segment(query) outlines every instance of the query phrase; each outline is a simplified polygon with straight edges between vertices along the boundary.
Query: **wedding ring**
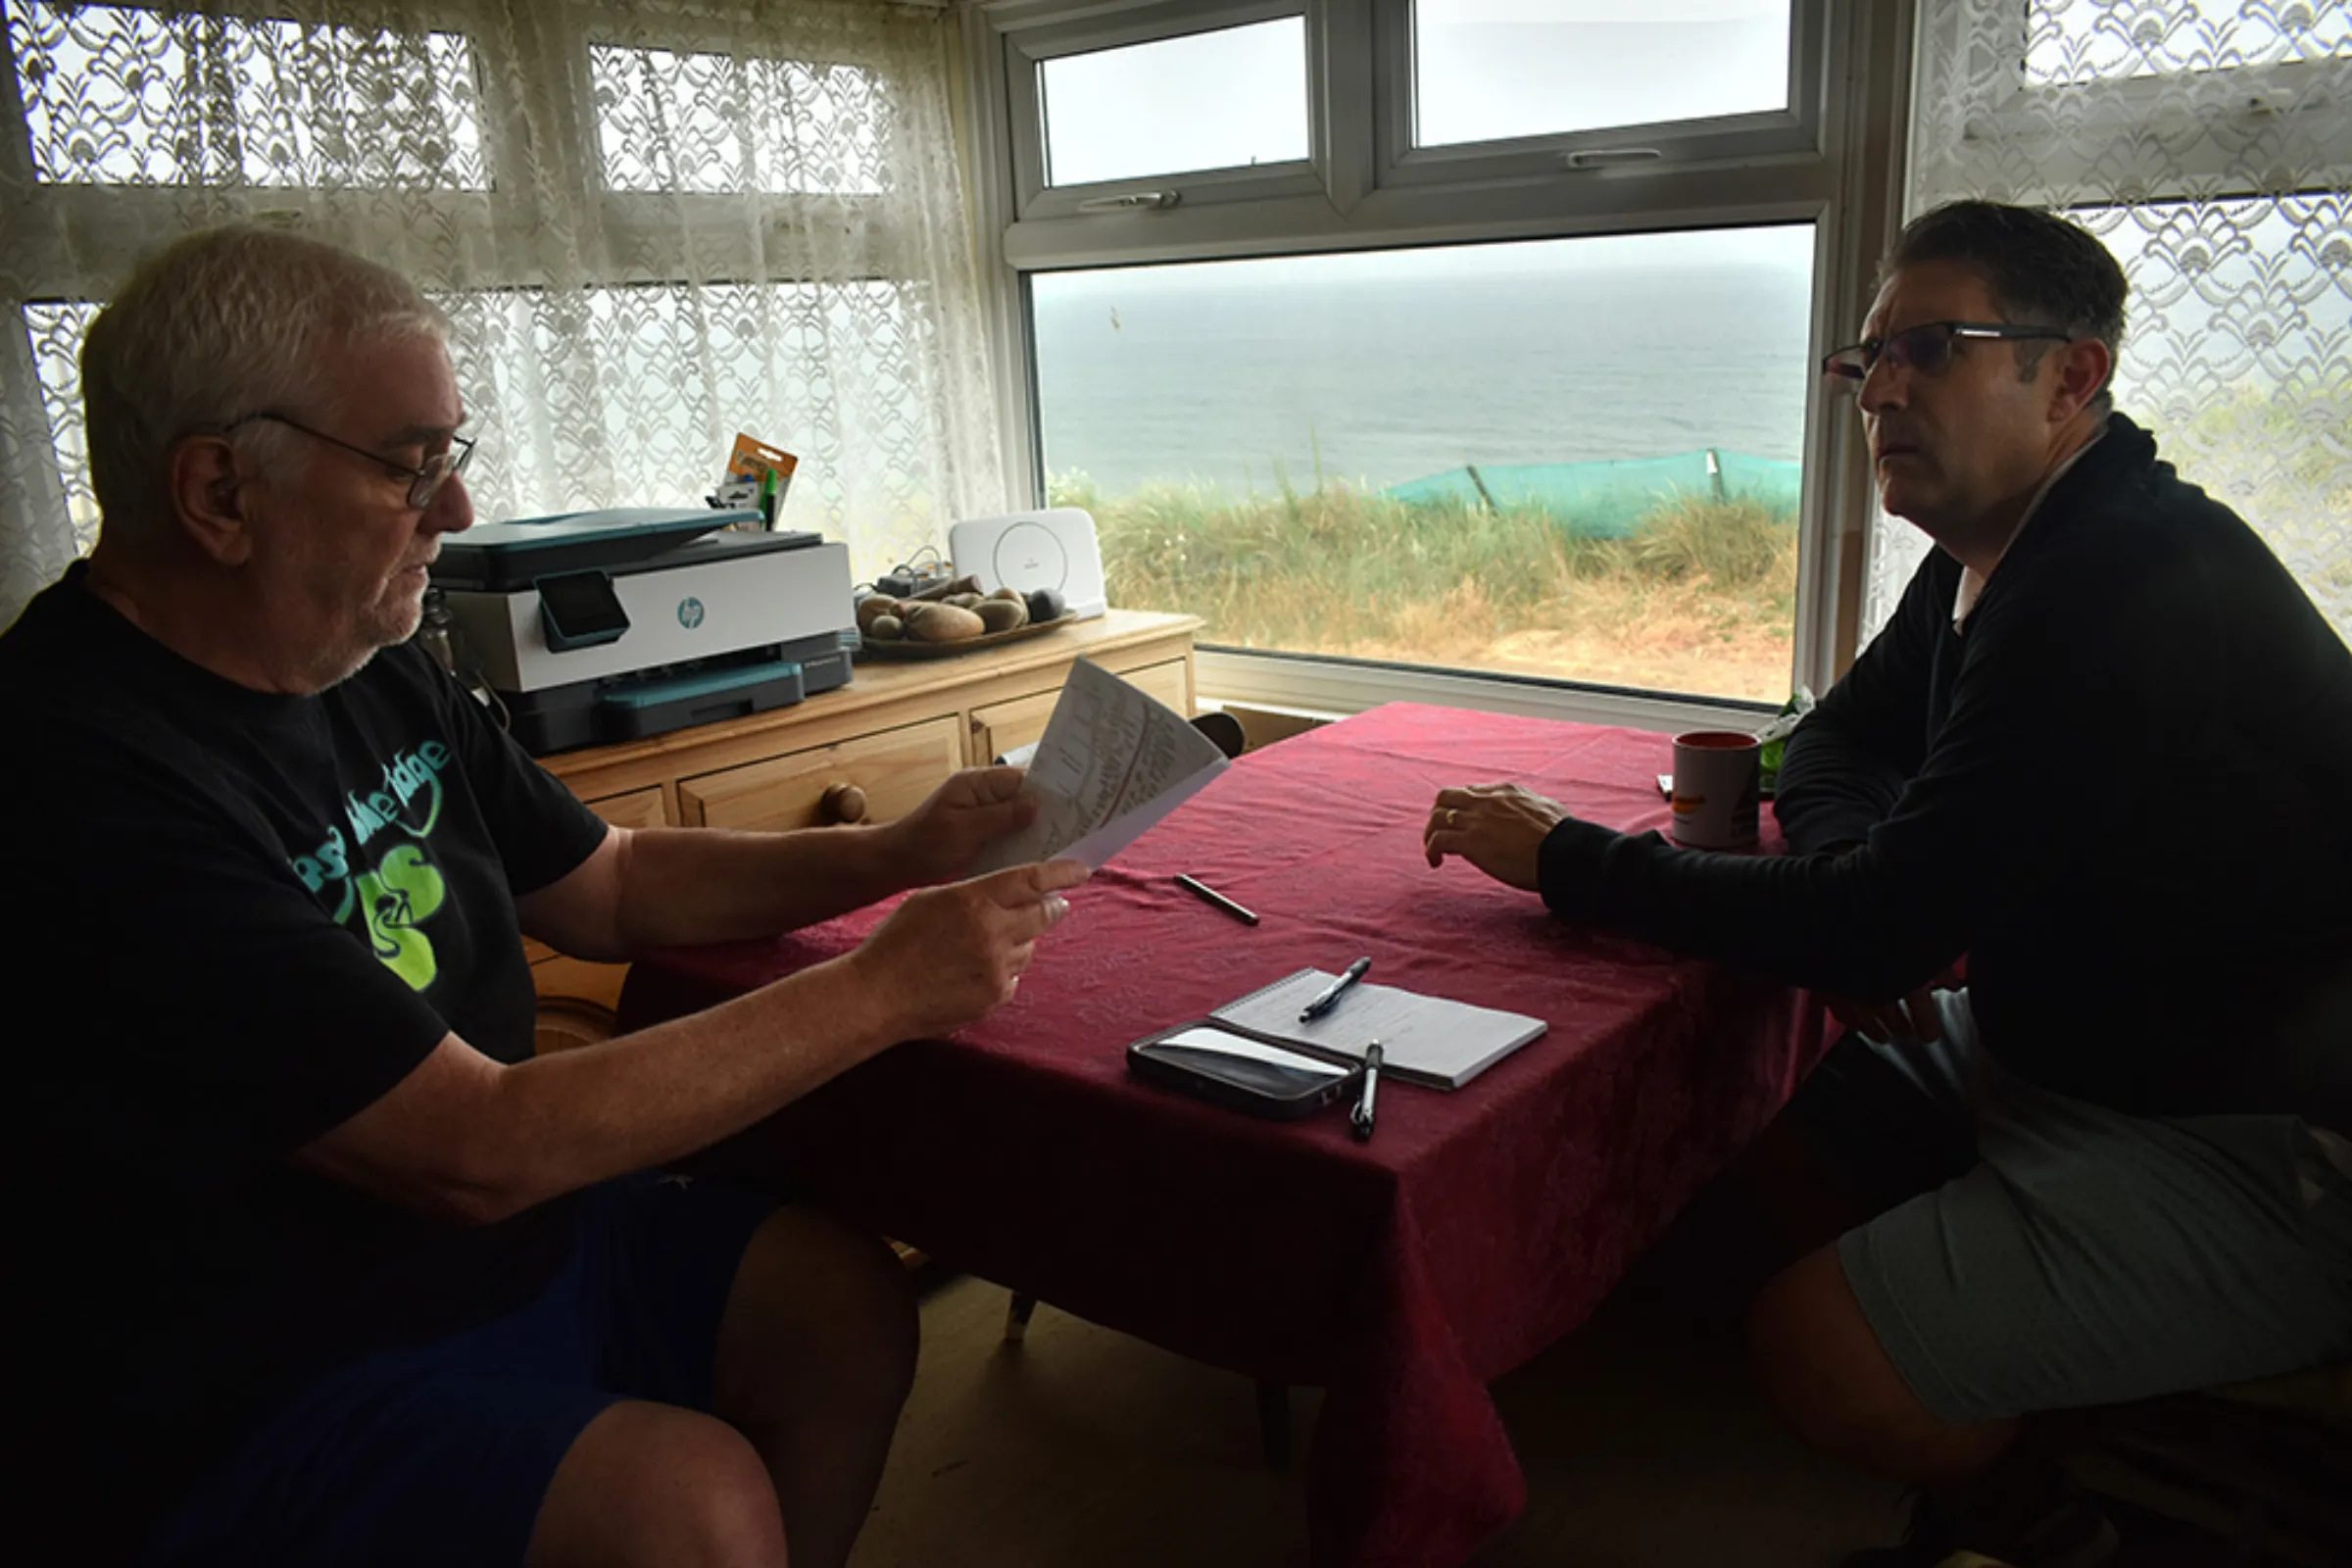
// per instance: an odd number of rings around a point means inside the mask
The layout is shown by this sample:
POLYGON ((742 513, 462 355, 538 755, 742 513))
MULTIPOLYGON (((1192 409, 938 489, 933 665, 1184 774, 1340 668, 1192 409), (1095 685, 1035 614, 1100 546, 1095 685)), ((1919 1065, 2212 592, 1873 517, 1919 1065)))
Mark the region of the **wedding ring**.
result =
POLYGON ((1448 808, 1446 813, 1446 826, 1447 830, 1451 830, 1457 826, 1458 820, 1458 810, 1448 808))

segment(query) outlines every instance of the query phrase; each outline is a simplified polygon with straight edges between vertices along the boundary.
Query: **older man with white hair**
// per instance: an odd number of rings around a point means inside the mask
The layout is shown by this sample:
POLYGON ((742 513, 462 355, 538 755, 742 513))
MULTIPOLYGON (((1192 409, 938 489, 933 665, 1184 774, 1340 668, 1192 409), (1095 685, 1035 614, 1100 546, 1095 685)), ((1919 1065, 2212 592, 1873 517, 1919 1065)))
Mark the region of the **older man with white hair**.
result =
POLYGON ((911 1298, 888 1250, 823 1216, 710 1185, 639 1175, 725 1138, 897 1041, 953 1030, 1003 1004, 1085 867, 1060 861, 955 883, 989 841, 1028 820, 1013 769, 960 773, 900 824, 769 835, 610 828, 567 796, 408 639, 442 537, 470 525, 466 416, 440 313, 405 279, 362 258, 285 233, 232 227, 179 240, 143 269, 92 324, 82 362, 101 541, 0 638, 0 691, 11 718, 12 893, 30 920, 9 952, 14 994, 51 999, 58 1023, 20 1050, 19 1114, 41 1198, 14 1277, 34 1321, 30 1541, 74 1561, 783 1564, 841 1564, 867 1510, 913 1369, 911 1298), (858 950, 704 1014, 577 1051, 535 1058, 525 933, 584 958, 775 933, 918 887, 858 950))

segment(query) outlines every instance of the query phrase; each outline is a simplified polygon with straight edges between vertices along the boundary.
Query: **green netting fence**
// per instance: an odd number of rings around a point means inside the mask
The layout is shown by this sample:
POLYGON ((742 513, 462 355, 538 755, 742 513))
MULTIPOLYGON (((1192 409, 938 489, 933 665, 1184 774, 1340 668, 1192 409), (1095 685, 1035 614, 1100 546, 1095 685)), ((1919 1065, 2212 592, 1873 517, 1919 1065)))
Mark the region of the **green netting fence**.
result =
POLYGON ((1585 537, 1622 538, 1636 531, 1642 518, 1677 500, 1727 501, 1753 500, 1793 524, 1799 503, 1800 464, 1706 449, 1653 459, 1537 465, 1473 465, 1389 487, 1381 494, 1408 504, 1453 503, 1494 511, 1539 510, 1549 514, 1574 533, 1585 537))

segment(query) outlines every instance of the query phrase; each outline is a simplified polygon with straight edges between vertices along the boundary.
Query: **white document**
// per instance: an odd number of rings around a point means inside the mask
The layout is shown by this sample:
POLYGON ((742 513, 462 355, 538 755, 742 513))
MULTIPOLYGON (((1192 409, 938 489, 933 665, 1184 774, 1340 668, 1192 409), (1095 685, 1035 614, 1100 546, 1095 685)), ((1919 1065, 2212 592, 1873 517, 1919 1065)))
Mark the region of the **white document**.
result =
POLYGON ((1383 1047, 1384 1070, 1403 1080, 1443 1089, 1459 1088, 1496 1061, 1547 1031, 1545 1020, 1359 981, 1348 989, 1334 1009, 1311 1021, 1300 1021, 1298 1013, 1338 976, 1305 968, 1216 1010, 1211 1016, 1304 1048, 1312 1054, 1360 1062, 1366 1046, 1377 1040, 1383 1047))
POLYGON ((1041 807, 1032 825, 984 851, 977 871, 985 872, 1036 860, 1068 857, 1098 868, 1229 766, 1221 751, 1183 717, 1139 689, 1083 659, 1077 661, 1030 760, 1024 789, 1041 807))

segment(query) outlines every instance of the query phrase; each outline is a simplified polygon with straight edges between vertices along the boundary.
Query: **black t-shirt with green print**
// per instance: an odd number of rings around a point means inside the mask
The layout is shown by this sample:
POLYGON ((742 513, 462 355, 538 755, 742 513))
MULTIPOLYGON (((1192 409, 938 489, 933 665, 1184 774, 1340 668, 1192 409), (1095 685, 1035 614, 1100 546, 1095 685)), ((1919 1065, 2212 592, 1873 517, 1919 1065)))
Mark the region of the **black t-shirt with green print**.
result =
POLYGON ((409 646, 386 651, 341 685, 310 698, 261 694, 219 678, 152 641, 86 589, 78 564, 0 635, 0 688, 12 760, 6 767, 11 974, 21 1186, 34 1222, 21 1230, 16 1291, 37 1322, 32 1431, 57 1433, 53 1502, 89 1489, 107 1500, 83 1529, 131 1541, 228 1446, 310 1376, 379 1347, 431 1338, 520 1305, 552 1275, 569 1248, 568 1201, 474 1228, 428 1220, 291 1165, 289 1154, 379 1099, 453 1031, 489 1055, 517 1061, 532 1051, 534 997, 513 901, 578 866, 606 830, 423 655, 409 646))

